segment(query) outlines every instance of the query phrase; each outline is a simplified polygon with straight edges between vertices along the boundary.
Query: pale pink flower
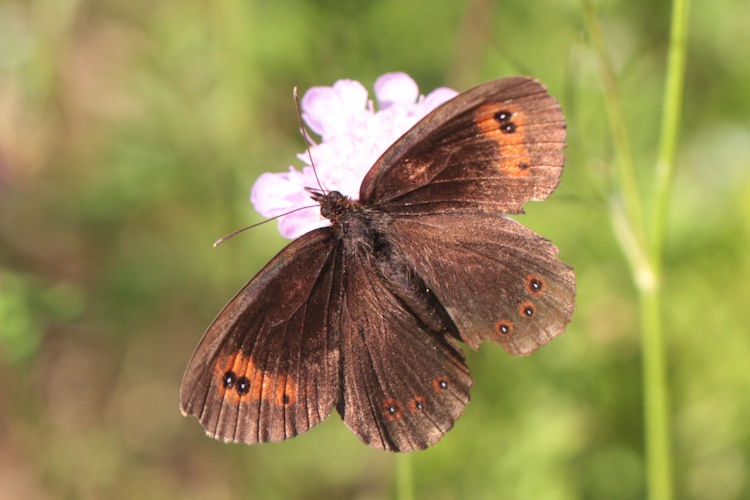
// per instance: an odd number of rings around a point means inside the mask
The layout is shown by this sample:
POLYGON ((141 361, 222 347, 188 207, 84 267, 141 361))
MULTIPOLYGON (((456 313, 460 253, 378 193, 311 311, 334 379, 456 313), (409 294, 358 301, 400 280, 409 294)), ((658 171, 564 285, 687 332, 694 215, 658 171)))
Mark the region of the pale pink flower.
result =
MULTIPOLYGON (((301 101, 302 118, 310 129, 321 137, 321 142, 310 147, 310 152, 321 184, 328 191, 336 190, 353 199, 358 199, 360 185, 365 175, 378 158, 391 144, 431 111, 457 94, 453 89, 438 88, 426 96, 420 95, 417 85, 406 73, 387 73, 375 80, 374 89, 379 109, 376 111, 365 87, 355 80, 339 80, 331 87, 313 87, 306 92, 301 101)), ((250 199, 257 211, 267 218, 313 204, 306 187, 319 188, 307 151, 296 155, 305 164, 300 171, 291 165, 286 173, 263 173, 253 186, 250 199)), ((285 215, 279 219, 279 230, 286 238, 295 238, 315 228, 329 225, 328 220, 322 217, 317 206, 285 215)))

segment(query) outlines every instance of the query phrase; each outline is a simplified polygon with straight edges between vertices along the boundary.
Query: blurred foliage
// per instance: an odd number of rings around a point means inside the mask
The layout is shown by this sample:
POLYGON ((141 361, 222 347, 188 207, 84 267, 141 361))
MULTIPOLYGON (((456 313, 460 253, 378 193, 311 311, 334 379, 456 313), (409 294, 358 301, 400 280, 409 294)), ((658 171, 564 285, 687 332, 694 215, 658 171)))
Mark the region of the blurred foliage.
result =
MULTIPOLYGON (((529 358, 513 359, 493 344, 466 355, 476 383, 465 414, 437 447, 410 455, 417 498, 641 498, 644 492, 639 339, 633 289, 609 221, 611 147, 595 65, 578 2, 547 0, 532 2, 339 2, 331 0, 245 1, 8 0, 0 2, 0 379, 0 498, 233 498, 385 498, 394 494, 396 456, 364 447, 335 416, 309 433, 285 443, 248 447, 207 439, 195 420, 181 417, 177 398, 182 371, 205 326, 228 298, 285 243, 270 223, 212 250, 214 238, 259 219, 247 201, 252 182, 263 171, 283 171, 303 148, 290 91, 352 77, 369 86, 380 73, 402 69, 412 75, 425 93, 442 84, 461 90, 499 76, 522 73, 539 77, 560 100, 569 122, 568 160, 559 189, 544 204, 530 204, 520 220, 556 243, 578 276, 578 308, 567 333, 529 358)), ((749 2, 696 2, 691 16, 684 120, 667 236, 666 319, 678 498, 727 499, 750 497, 750 369, 750 307, 750 201, 750 67, 747 63, 749 2)), ((669 12, 668 2, 604 0, 595 3, 621 87, 639 173, 652 170, 659 123, 669 12)))

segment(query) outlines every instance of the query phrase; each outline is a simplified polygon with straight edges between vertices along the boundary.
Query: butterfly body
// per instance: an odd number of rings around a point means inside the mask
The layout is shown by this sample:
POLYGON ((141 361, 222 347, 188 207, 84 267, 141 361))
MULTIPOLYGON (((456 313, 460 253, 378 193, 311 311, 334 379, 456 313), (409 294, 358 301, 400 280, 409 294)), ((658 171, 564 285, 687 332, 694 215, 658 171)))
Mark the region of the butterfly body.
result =
POLYGON ((352 252, 358 249, 367 254, 378 255, 381 250, 382 237, 389 218, 388 214, 363 205, 359 202, 348 198, 337 191, 332 191, 327 193, 313 192, 312 199, 320 204, 321 215, 330 220, 332 237, 342 242, 347 252, 352 252))
POLYGON ((555 188, 562 168, 565 124, 557 103, 537 81, 518 77, 495 80, 466 92, 433 111, 389 148, 363 180, 358 201, 334 191, 308 190, 331 225, 308 232, 287 246, 238 293, 208 329, 187 368, 180 393, 183 413, 196 415, 210 435, 229 441, 248 442, 279 441, 304 432, 328 416, 335 406, 349 428, 367 445, 388 450, 409 451, 435 444, 452 426, 468 402, 472 383, 458 340, 476 348, 484 340, 498 343, 513 355, 527 355, 563 331, 574 309, 575 280, 572 270, 556 257, 557 249, 546 240, 505 215, 520 212, 524 201, 543 199, 555 188))

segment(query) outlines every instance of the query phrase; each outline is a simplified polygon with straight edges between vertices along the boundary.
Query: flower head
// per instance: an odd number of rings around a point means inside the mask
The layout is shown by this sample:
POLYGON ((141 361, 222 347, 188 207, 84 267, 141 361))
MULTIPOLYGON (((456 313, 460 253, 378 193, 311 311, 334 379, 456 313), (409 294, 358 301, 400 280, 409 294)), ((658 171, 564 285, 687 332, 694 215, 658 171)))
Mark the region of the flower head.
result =
MULTIPOLYGON (((311 145, 310 152, 316 171, 311 167, 307 151, 296 155, 305 164, 300 171, 291 165, 288 172, 262 174, 252 188, 251 201, 258 212, 268 218, 313 204, 305 187, 318 188, 315 172, 325 190, 336 190, 353 199, 358 199, 360 185, 368 170, 390 145, 433 109, 456 95, 456 91, 446 88, 438 88, 426 96, 421 96, 413 79, 404 73, 386 73, 375 80, 374 89, 379 109, 376 111, 366 89, 361 83, 351 80, 339 80, 330 87, 313 87, 306 92, 301 101, 302 117, 309 128, 321 137, 321 143, 311 145)), ((279 217, 279 230, 286 238, 295 238, 315 228, 328 225, 329 221, 321 216, 317 206, 279 217)))

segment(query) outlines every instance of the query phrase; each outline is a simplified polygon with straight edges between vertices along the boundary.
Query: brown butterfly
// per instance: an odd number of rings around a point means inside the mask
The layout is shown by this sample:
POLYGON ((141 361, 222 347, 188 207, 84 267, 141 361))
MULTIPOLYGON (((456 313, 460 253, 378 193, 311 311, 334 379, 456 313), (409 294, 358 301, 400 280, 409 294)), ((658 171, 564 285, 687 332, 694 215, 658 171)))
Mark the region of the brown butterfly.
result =
POLYGON ((375 163, 361 184, 358 202, 333 191, 308 190, 332 225, 308 232, 283 249, 228 303, 208 329, 188 364, 181 386, 182 414, 196 416, 212 438, 249 443, 279 441, 301 434, 325 419, 335 406, 350 430, 371 447, 406 452, 436 444, 452 426, 467 405, 472 381, 457 340, 476 348, 484 340, 496 342, 512 355, 527 355, 563 332, 574 311, 575 279, 572 269, 557 258, 557 247, 504 214, 522 213, 525 201, 545 199, 557 186, 564 160, 565 122, 557 102, 538 81, 522 77, 508 77, 485 83, 461 94, 434 110, 394 143, 375 163))

